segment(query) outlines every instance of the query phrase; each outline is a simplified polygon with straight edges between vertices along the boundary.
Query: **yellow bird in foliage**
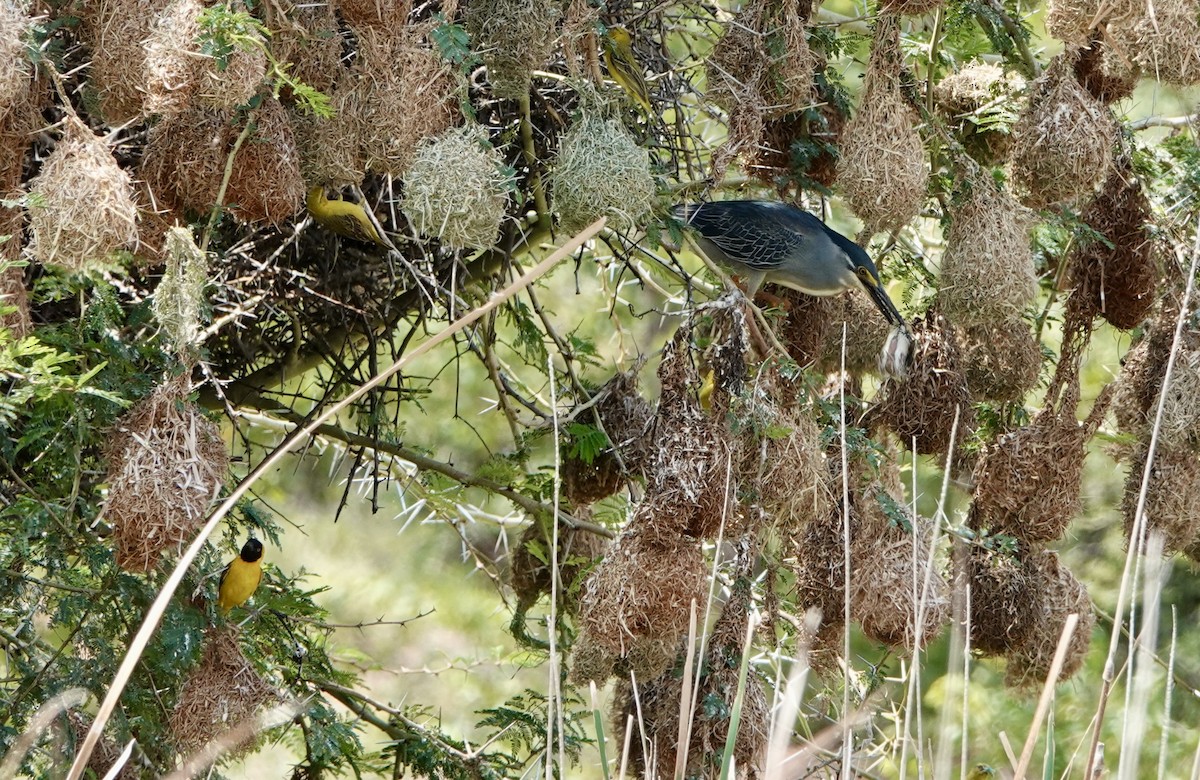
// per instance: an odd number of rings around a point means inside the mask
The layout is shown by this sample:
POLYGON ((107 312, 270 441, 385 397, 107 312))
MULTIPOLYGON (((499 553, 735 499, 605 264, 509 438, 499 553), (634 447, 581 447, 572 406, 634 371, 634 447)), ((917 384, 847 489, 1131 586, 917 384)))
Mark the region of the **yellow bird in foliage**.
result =
POLYGON ((227 613, 234 607, 243 605, 255 592, 261 581, 262 573, 261 564, 264 552, 262 542, 251 537, 242 547, 239 557, 234 559, 227 565, 222 573, 218 590, 218 606, 222 613, 227 613))
POLYGON ((329 199, 323 186, 316 186, 307 191, 306 206, 314 220, 327 229, 341 236, 365 243, 372 244, 390 250, 395 250, 395 246, 387 236, 375 216, 367 209, 356 203, 340 199, 329 199))
POLYGON ((605 63, 610 75, 649 116, 655 116, 642 66, 634 56, 631 33, 624 27, 615 26, 607 29, 603 42, 603 50, 605 63))

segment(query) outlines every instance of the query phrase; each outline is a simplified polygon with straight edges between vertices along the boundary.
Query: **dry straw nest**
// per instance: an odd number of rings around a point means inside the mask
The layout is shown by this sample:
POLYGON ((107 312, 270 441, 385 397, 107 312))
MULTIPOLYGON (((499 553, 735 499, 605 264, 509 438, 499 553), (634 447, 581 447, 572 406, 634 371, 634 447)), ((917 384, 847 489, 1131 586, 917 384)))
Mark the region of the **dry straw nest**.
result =
POLYGON ((487 249, 495 244, 505 211, 508 181, 502 170, 503 160, 498 151, 491 146, 484 131, 478 127, 467 126, 449 130, 434 138, 423 141, 418 145, 410 167, 404 177, 403 209, 416 230, 423 235, 438 238, 445 245, 455 249, 487 249))
POLYGON ((149 38, 155 22, 170 4, 170 0, 96 0, 85 5, 81 14, 85 39, 89 46, 92 58, 88 73, 88 86, 95 91, 101 112, 108 124, 115 126, 137 118, 143 114, 146 53, 144 42, 149 38))
POLYGON ((7 0, 0 7, 0 116, 4 115, 21 100, 29 85, 31 69, 26 53, 25 36, 31 22, 28 14, 27 1, 7 0))
MULTIPOLYGON (((253 716, 263 706, 278 698, 278 692, 260 676, 240 648, 237 629, 231 627, 209 630, 205 635, 201 660, 184 681, 169 723, 171 737, 180 754, 189 755, 198 751, 215 738, 253 716)), ((242 750, 250 746, 242 744, 242 750)))
POLYGON ((964 368, 968 387, 974 399, 1002 402, 1021 400, 1037 383, 1043 358, 1041 347, 1029 324, 1019 316, 1007 320, 964 328, 960 333, 964 368))
POLYGON ((822 344, 818 365, 822 371, 829 373, 838 372, 842 370, 843 330, 845 337, 845 369, 853 375, 879 374, 879 360, 891 328, 865 294, 861 295, 855 292, 832 299, 838 307, 831 319, 822 344))
MULTIPOLYGON (((510 583, 518 599, 518 613, 526 610, 543 595, 549 595, 552 587, 550 530, 535 522, 523 532, 512 554, 510 569, 510 583)), ((578 592, 580 578, 589 571, 594 563, 604 555, 609 546, 608 539, 591 532, 560 526, 558 551, 560 594, 578 592)))
POLYGON ((1019 316, 1036 296, 1036 277, 1029 235, 1033 220, 1032 215, 985 174, 979 174, 968 180, 951 211, 951 223, 941 264, 938 298, 940 309, 955 322, 966 325, 982 325, 1010 321, 1019 316))
POLYGON ((1060 54, 1031 86, 1028 104, 1013 130, 1014 141, 1010 159, 1012 177, 1022 201, 1032 208, 1045 208, 1070 203, 1088 195, 1108 175, 1115 138, 1115 124, 1110 111, 1080 85, 1073 72, 1074 55, 1060 54))
POLYGON ((885 13, 879 17, 858 111, 849 122, 837 167, 838 180, 851 207, 872 233, 902 227, 918 214, 925 199, 928 172, 923 144, 916 128, 916 114, 900 92, 902 60, 899 43, 899 17, 885 13))
POLYGON ((203 416, 199 409, 187 400, 188 378, 182 375, 163 384, 119 420, 110 433, 106 450, 109 490, 103 514, 112 525, 118 565, 128 571, 143 572, 154 568, 163 552, 186 544, 203 523, 210 505, 223 488, 230 458, 217 425, 203 416))
POLYGON ((528 94, 532 71, 541 68, 550 57, 557 39, 556 27, 562 14, 562 4, 554 0, 469 0, 464 15, 465 25, 475 48, 486 66, 493 94, 498 98, 518 99, 528 94))
POLYGON ((364 182, 366 167, 366 152, 361 141, 364 131, 360 119, 357 93, 352 83, 342 83, 329 94, 335 114, 331 117, 319 117, 310 113, 292 112, 293 127, 301 160, 301 172, 306 182, 313 187, 327 185, 337 188, 352 184, 356 185, 364 182))
POLYGON ((35 179, 30 182, 30 253, 41 263, 58 265, 73 270, 81 270, 98 263, 110 262, 115 252, 134 249, 137 239, 137 210, 130 174, 120 167, 103 141, 78 119, 72 116, 66 120, 62 136, 35 179))
MULTIPOLYGON (((358 29, 369 27, 378 27, 385 30, 393 29, 398 25, 403 24, 413 9, 411 0, 338 0, 336 10, 347 23, 358 29)), ((454 8, 447 9, 444 2, 442 12, 448 19, 454 19, 454 8)))
POLYGON ((1086 657, 1096 617, 1086 588, 1060 561, 1057 554, 1051 551, 1041 551, 1031 554, 1028 564, 1030 602, 1021 611, 1020 620, 1028 624, 1028 629, 1020 634, 1020 639, 1009 648, 1006 684, 1015 687, 1040 688, 1048 676, 1066 622, 1070 614, 1079 614, 1079 621, 1069 643, 1058 681, 1066 681, 1080 669, 1086 657))
POLYGON ((881 0, 880 7, 891 13, 906 15, 922 15, 930 13, 945 4, 945 0, 881 0))
POLYGON ((266 75, 267 63, 264 38, 257 32, 249 32, 250 40, 238 45, 223 64, 201 51, 201 32, 200 17, 206 7, 198 0, 174 0, 156 20, 145 43, 145 110, 149 113, 178 113, 194 103, 216 109, 232 109, 245 104, 256 94, 266 75))
POLYGON ((1179 351, 1162 399, 1162 415, 1160 429, 1161 441, 1170 446, 1189 446, 1200 449, 1200 349, 1185 349, 1179 351))
POLYGON ((762 128, 761 141, 756 163, 750 168, 749 173, 767 184, 776 185, 780 179, 800 173, 812 181, 830 188, 837 182, 837 154, 849 117, 849 112, 818 85, 812 99, 818 104, 809 110, 795 112, 765 121, 762 128), (820 148, 819 152, 802 161, 795 159, 792 150, 797 142, 820 148))
POLYGON ((195 243, 189 228, 172 227, 167 230, 165 241, 166 266, 161 280, 154 292, 153 307, 156 318, 162 326, 172 346, 179 352, 184 352, 197 345, 202 323, 202 315, 205 302, 204 289, 208 282, 207 258, 195 243))
POLYGON ((972 648, 986 655, 1002 655, 1024 640, 1031 629, 1029 618, 1029 606, 1035 598, 1032 569, 1026 553, 1012 553, 979 545, 971 545, 965 558, 964 587, 969 587, 970 601, 970 639, 972 648))
POLYGON ((1200 84, 1200 17, 1194 0, 1157 0, 1152 4, 1137 3, 1140 17, 1130 30, 1128 51, 1146 75, 1162 82, 1184 86, 1200 84))
MULTIPOLYGON (((110 770, 121 758, 123 750, 111 736, 102 736, 94 746, 86 767, 97 778, 107 778, 110 770)), ((94 721, 91 715, 77 710, 69 710, 66 714, 67 723, 65 752, 66 756, 76 756, 94 721)), ((137 755, 129 757, 121 769, 115 776, 115 780, 139 780, 146 775, 138 765, 137 755)))
POLYGON ((299 81, 328 95, 346 71, 341 64, 343 44, 337 14, 339 9, 345 17, 347 4, 320 3, 292 2, 284 0, 273 6, 287 12, 276 19, 279 29, 273 31, 270 41, 271 54, 279 63, 289 63, 288 73, 299 81))
POLYGON ((636 370, 616 373, 598 393, 601 397, 595 408, 605 432, 613 448, 618 452, 627 469, 634 473, 643 472, 650 463, 654 452, 651 430, 654 423, 654 409, 638 391, 638 379, 636 370))
POLYGON ((228 151, 234 138, 229 114, 201 108, 193 108, 181 113, 167 117, 150 128, 140 170, 141 176, 148 184, 158 204, 173 210, 199 215, 207 214, 216 201, 222 179, 228 151))
POLYGON ((951 120, 959 138, 970 155, 984 164, 991 165, 1006 158, 1011 145, 1011 119, 1015 114, 1013 107, 1017 94, 1025 89, 1025 79, 1018 74, 989 63, 971 62, 958 71, 943 78, 935 87, 935 96, 938 109, 951 120))
POLYGON ((617 118, 606 118, 586 111, 562 137, 550 179, 554 210, 558 213, 562 230, 572 235, 601 217, 608 217, 608 228, 624 232, 634 230, 646 220, 650 213, 656 197, 656 188, 648 152, 640 146, 617 118))
POLYGON ((1074 66, 1074 72, 1078 82, 1092 95, 1106 105, 1131 96, 1141 75, 1140 69, 1124 52, 1114 48, 1104 36, 1095 33, 1089 46, 1080 50, 1074 66))
MULTIPOLYGON (((747 104, 754 105, 764 118, 780 117, 803 107, 809 102, 813 86, 813 69, 817 61, 807 44, 804 13, 799 4, 772 0, 753 0, 744 5, 717 42, 706 62, 707 97, 732 116, 747 104)), ((757 139, 744 139, 755 144, 757 139)))
MULTIPOLYGON (((225 201, 235 217, 244 222, 278 225, 296 213, 304 199, 305 189, 295 137, 288 113, 276 98, 266 98, 242 120, 252 123, 250 132, 236 153, 225 201)), ((235 126, 233 130, 242 131, 242 126, 235 126)))
MULTIPOLYGON (((1178 301, 1165 298, 1149 325, 1146 336, 1125 355, 1114 399, 1115 413, 1120 430, 1149 440, 1149 426, 1157 413, 1159 395, 1170 356, 1179 310, 1178 301)), ((1180 444, 1186 439, 1195 443, 1200 436, 1193 429, 1196 420, 1195 413, 1196 367, 1200 360, 1200 331, 1193 325, 1186 325, 1181 333, 1181 342, 1172 373, 1172 386, 1164 402, 1164 415, 1161 433, 1167 443, 1180 444)), ((1188 322, 1194 322, 1194 315, 1188 315, 1188 322)))
POLYGON ((835 297, 821 297, 813 296, 788 288, 779 288, 773 291, 781 301, 786 313, 783 319, 775 328, 781 342, 787 349, 790 356, 799 366, 809 366, 816 362, 826 341, 830 339, 833 328, 833 318, 841 315, 843 308, 842 300, 835 297))
MULTIPOLYGON (((1144 506, 1147 530, 1162 533, 1164 540, 1164 552, 1169 553, 1186 549, 1196 543, 1200 534, 1200 456, 1193 447, 1174 445, 1159 442, 1151 467, 1144 506)), ((1122 505, 1126 538, 1131 539, 1149 448, 1147 443, 1142 443, 1130 464, 1122 505)))
POLYGON ((1095 313, 1117 328, 1130 329, 1142 323, 1155 301, 1159 277, 1156 246, 1150 235, 1151 206, 1140 182, 1126 164, 1114 165, 1102 189, 1083 212, 1081 218, 1099 237, 1088 237, 1077 244, 1070 260, 1073 279, 1079 293, 1095 313))
POLYGON ((907 377, 903 380, 889 379, 880 391, 880 399, 868 415, 868 425, 873 428, 881 426, 893 432, 906 447, 915 447, 919 454, 946 454, 950 449, 957 419, 957 438, 959 442, 974 423, 970 396, 959 347, 952 327, 945 317, 932 312, 912 323, 913 355, 907 377))

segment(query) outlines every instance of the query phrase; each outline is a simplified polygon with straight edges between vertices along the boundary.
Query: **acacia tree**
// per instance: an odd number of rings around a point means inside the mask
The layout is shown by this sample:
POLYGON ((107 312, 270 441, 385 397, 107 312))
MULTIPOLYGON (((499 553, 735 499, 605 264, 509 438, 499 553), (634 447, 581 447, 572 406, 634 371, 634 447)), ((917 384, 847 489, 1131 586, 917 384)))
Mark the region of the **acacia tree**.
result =
MULTIPOLYGON (((69 772, 163 775, 188 758, 193 773, 267 734, 299 745, 296 777, 339 771, 457 777, 515 777, 539 762, 566 776, 588 740, 606 740, 577 691, 615 679, 608 741, 646 776, 756 776, 778 767, 790 742, 817 734, 789 773, 861 772, 876 764, 949 773, 956 735, 944 727, 934 750, 921 738, 922 648, 949 647, 950 685, 967 654, 999 657, 1013 688, 1051 686, 1083 669, 1093 634, 1113 661, 1124 626, 1143 635, 1135 670, 1153 670, 1154 600, 1127 623, 1141 561, 1196 549, 1200 332, 1194 295, 1200 157, 1191 116, 1146 115, 1134 93, 1181 100, 1200 79, 1200 21, 1195 3, 888 0, 856 10, 765 0, 733 6, 541 0, 202 3, 197 0, 39 0, 0 8, 2 190, 2 534, 5 770, 49 777, 69 772), (216 608, 217 572, 249 534, 286 546, 289 534, 252 491, 267 464, 309 455, 313 440, 343 449, 351 484, 365 484, 372 509, 396 501, 460 534, 463 524, 522 528, 505 561, 469 547, 510 606, 512 635, 547 662, 562 684, 499 703, 481 714, 482 741, 440 731, 416 701, 401 710, 378 701, 325 651, 331 625, 301 578, 270 568, 252 620, 235 621, 216 608), (785 289, 760 311, 688 251, 671 203, 725 197, 779 198, 821 213, 870 249, 913 322, 913 361, 905 379, 875 376, 887 329, 859 294, 817 299, 785 289), (1099 631, 1086 584, 1067 568, 1089 442, 1102 432, 1129 473, 1121 507, 1129 551, 1109 632, 1099 631), (404 422, 428 410, 473 435, 414 441, 404 422), (811 667, 822 688, 801 710, 778 706, 790 678, 811 667), (493 420, 477 425, 448 401, 451 394, 494 396, 493 420), (622 92, 606 69, 622 62, 646 74, 646 95, 622 92), (898 684, 867 673, 894 653, 909 659, 898 684), (1133 333, 1122 359, 1090 343, 1117 330, 1133 333), (384 731, 391 746, 373 753, 358 738, 367 724, 384 731), (1058 54, 1035 31, 1041 12, 1058 54), (423 354, 454 370, 426 372, 423 354)), ((1113 712, 1111 669, 1086 704, 1102 728, 1071 734, 1084 764, 1133 711, 1113 712)), ((1120 538, 1091 540, 1119 567, 1120 538)), ((1137 760, 1137 741, 1122 741, 1121 761, 1137 760)))

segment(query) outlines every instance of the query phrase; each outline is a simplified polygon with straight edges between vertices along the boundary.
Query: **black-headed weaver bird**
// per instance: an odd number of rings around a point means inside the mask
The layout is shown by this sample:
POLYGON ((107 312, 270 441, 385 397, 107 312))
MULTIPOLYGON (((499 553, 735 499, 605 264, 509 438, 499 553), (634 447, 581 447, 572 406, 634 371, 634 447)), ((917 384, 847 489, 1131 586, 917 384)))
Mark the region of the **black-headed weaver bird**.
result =
POLYGON ((338 198, 330 199, 324 186, 314 186, 309 189, 306 199, 306 207, 317 223, 338 235, 391 250, 396 249, 373 213, 360 204, 338 198))
POLYGON ((218 589, 218 606, 222 613, 227 613, 234 607, 241 606, 252 596, 260 584, 262 576, 261 566, 264 550, 262 543, 258 539, 250 538, 243 546, 238 557, 232 560, 222 572, 218 589))

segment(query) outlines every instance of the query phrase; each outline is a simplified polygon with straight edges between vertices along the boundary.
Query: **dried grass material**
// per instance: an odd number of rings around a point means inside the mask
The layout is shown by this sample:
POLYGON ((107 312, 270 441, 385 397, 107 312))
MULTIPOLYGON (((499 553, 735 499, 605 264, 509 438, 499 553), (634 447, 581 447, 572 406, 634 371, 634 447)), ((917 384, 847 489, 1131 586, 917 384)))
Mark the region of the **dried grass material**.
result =
POLYGON ((1086 656, 1095 622, 1095 616, 1086 587, 1060 562, 1055 552, 1042 551, 1032 555, 1030 562, 1030 592, 1033 597, 1026 609, 1031 613, 1020 618, 1029 623, 1030 628, 1009 650, 1005 683, 1010 686, 1036 689, 1042 686, 1051 670, 1052 662, 1068 615, 1079 614, 1079 622, 1069 643, 1064 663, 1058 678, 1059 683, 1068 679, 1080 669, 1086 656))
POLYGON ((607 119, 586 112, 562 137, 550 181, 554 208, 559 214, 561 230, 572 235, 603 216, 608 218, 608 228, 623 232, 634 231, 649 217, 657 193, 648 152, 640 147, 618 119, 607 119))
POLYGON ((170 0, 97 0, 85 4, 82 13, 84 36, 90 48, 92 59, 88 74, 88 85, 95 90, 101 112, 108 124, 116 126, 138 118, 143 114, 146 54, 143 42, 148 39, 155 22, 170 4, 170 0))
POLYGON ((1176 359, 1162 402, 1162 417, 1160 431, 1161 442, 1169 446, 1189 446, 1200 449, 1200 349, 1181 349, 1176 359))
POLYGON ((1131 96, 1141 75, 1140 69, 1130 60, 1125 52, 1115 49, 1103 35, 1095 33, 1089 46, 1080 50, 1074 66, 1075 77, 1084 88, 1095 98, 1106 104, 1110 104, 1127 97, 1131 96))
POLYGON ((825 343, 831 338, 834 316, 840 316, 844 306, 840 298, 812 296, 789 288, 779 288, 776 293, 786 311, 785 317, 775 328, 782 344, 786 347, 791 358, 801 367, 812 365, 820 356, 825 343))
POLYGON ((1114 166, 1100 193, 1083 212, 1081 219, 1103 238, 1085 239, 1078 244, 1070 260, 1072 278, 1083 301, 1089 302, 1092 310, 1115 327, 1129 329, 1140 325, 1154 304, 1160 275, 1156 255, 1156 246, 1148 231, 1152 219, 1150 203, 1139 180, 1126 163, 1114 166))
POLYGON ((813 72, 816 60, 807 43, 804 17, 798 3, 780 2, 776 0, 756 0, 744 5, 717 42, 706 62, 708 97, 731 116, 746 102, 757 104, 763 118, 777 118, 801 109, 810 102, 813 86, 813 72))
POLYGON ((31 23, 27 0, 5 0, 0 6, 0 116, 5 114, 21 101, 29 86, 31 70, 30 63, 26 55, 25 35, 31 23))
MULTIPOLYGON (((265 39, 255 32, 250 36, 254 39, 236 47, 222 68, 216 59, 202 52, 200 17, 206 7, 198 0, 173 0, 155 22, 145 42, 145 110, 149 113, 171 114, 185 110, 194 102, 214 109, 232 109, 246 104, 257 92, 266 75, 265 39)), ((231 5, 232 10, 244 10, 241 6, 231 5)))
POLYGON ((958 204, 952 208, 952 219, 941 264, 938 299, 940 309, 956 322, 969 326, 1009 322, 1019 317, 1036 295, 1036 277, 1029 235, 1034 216, 984 174, 966 183, 958 204))
POLYGON ((335 112, 333 117, 322 118, 306 112, 291 111, 293 127, 301 160, 301 170, 304 180, 312 186, 327 185, 336 188, 360 184, 365 180, 366 154, 361 140, 363 133, 358 116, 352 112, 360 110, 353 87, 340 85, 329 95, 335 112))
MULTIPOLYGON (((816 636, 812 637, 814 648, 829 639, 836 646, 837 631, 844 625, 845 605, 844 591, 845 557, 843 542, 843 527, 842 502, 837 500, 833 511, 815 518, 791 538, 794 556, 788 559, 795 575, 796 609, 800 615, 813 608, 821 613, 821 624, 816 636)), ((857 513, 851 513, 851 539, 855 538, 859 524, 857 513)))
MULTIPOLYGON (((118 762, 123 752, 122 748, 111 736, 102 736, 95 745, 86 767, 97 778, 108 778, 108 772, 118 762)), ((69 710, 66 714, 68 728, 65 755, 73 757, 78 754, 78 748, 82 744, 94 721, 92 716, 78 710, 69 710)), ((135 753, 115 776, 115 780, 140 780, 144 775, 144 771, 138 765, 138 759, 135 753)))
MULTIPOLYGON (((189 674, 182 687, 175 707, 170 716, 169 729, 173 743, 181 754, 188 755, 196 752, 218 736, 251 717, 263 706, 277 699, 279 693, 260 676, 240 648, 237 629, 233 627, 209 630, 205 636, 201 661, 189 674)), ((244 743, 238 747, 244 751, 250 744, 244 743)))
POLYGON ((185 375, 166 382, 119 420, 110 434, 105 455, 108 467, 109 492, 103 515, 112 523, 117 549, 117 563, 127 571, 144 572, 154 568, 162 552, 187 543, 203 523, 209 507, 223 486, 230 459, 217 425, 204 417, 196 406, 187 401, 188 379, 185 375))
POLYGON ((988 528, 992 534, 1005 534, 1027 542, 1050 542, 1060 539, 1080 508, 1081 476, 1086 452, 1085 445, 1095 432, 1108 407, 1112 389, 1110 385, 1097 398, 1087 419, 1081 423, 1075 418, 1075 402, 1063 402, 1059 411, 1049 405, 1036 415, 1029 425, 1004 435, 986 448, 979 465, 972 508, 978 528, 988 528))
POLYGON ((888 379, 880 392, 880 400, 867 416, 869 427, 882 426, 893 432, 906 447, 915 446, 919 454, 944 454, 949 450, 956 417, 958 441, 972 428, 974 422, 970 396, 962 364, 959 347, 950 323, 942 315, 932 313, 912 322, 913 350, 912 364, 905 380, 888 379))
POLYGON ((1108 175, 1115 138, 1115 126, 1111 112, 1080 85, 1073 74, 1074 58, 1063 53, 1057 57, 1040 77, 1032 83, 1028 103, 1013 131, 1014 140, 1010 161, 1012 179, 1023 203, 1032 208, 1039 209, 1070 203, 1090 193, 1108 175))
POLYGON ((289 115, 277 99, 269 97, 243 120, 253 123, 253 129, 237 151, 225 199, 234 216, 244 222, 278 225, 293 216, 303 203, 306 189, 301 173, 299 155, 289 115))
POLYGON ((1188 86, 1200 83, 1200 17, 1195 0, 1156 0, 1151 4, 1139 5, 1141 17, 1131 31, 1131 45, 1129 49, 1135 61, 1147 76, 1166 83, 1188 86))
POLYGON ((498 98, 518 99, 528 94, 532 71, 541 68, 550 57, 558 37, 556 27, 562 13, 562 4, 553 0, 470 0, 465 8, 464 21, 472 43, 485 64, 493 94, 498 98))
POLYGON ((918 16, 928 14, 944 5, 945 0, 881 0, 880 7, 889 12, 897 14, 918 16))
MULTIPOLYGON (((536 522, 524 530, 512 554, 510 568, 510 583, 518 599, 518 612, 524 612, 541 597, 551 592, 552 581, 550 564, 552 547, 549 530, 536 522)), ((580 578, 591 570, 596 561, 603 557, 609 546, 608 540, 591 532, 560 526, 558 551, 560 594, 578 593, 580 578)), ((569 611, 575 604, 569 598, 564 605, 569 611)))
MULTIPOLYGON (((356 28, 377 27, 385 31, 393 30, 398 26, 404 24, 412 9, 412 0, 338 0, 337 9, 346 22, 356 28)), ((446 18, 453 18, 453 13, 446 18)))
POLYGON ((842 367, 843 334, 845 337, 845 370, 854 375, 879 374, 879 357, 888 338, 890 327, 867 296, 854 292, 831 299, 836 301, 841 309, 834 314, 820 353, 819 368, 826 373, 840 372, 842 367))
POLYGON ((765 121, 762 128, 759 152, 755 163, 748 172, 765 183, 775 186, 782 179, 799 175, 826 187, 833 187, 837 180, 836 166, 838 150, 850 115, 818 87, 814 99, 819 104, 811 110, 801 111, 765 121), (802 161, 793 157, 792 148, 798 142, 816 146, 822 150, 810 158, 802 161))
MULTIPOLYGON (((0 330, 8 330, 8 336, 14 340, 23 339, 32 332, 32 323, 27 291, 25 285, 24 268, 12 266, 0 273, 0 307, 11 307, 12 311, 0 314, 0 330)), ((11 253, 5 251, 0 246, 1 257, 5 260, 11 260, 11 253)), ((9 240, 6 244, 14 244, 19 252, 19 241, 9 240)), ((12 234, 0 232, 0 236, 12 234)))
POLYGON ((411 163, 416 146, 422 139, 437 135, 452 126, 458 117, 457 104, 454 98, 457 86, 451 65, 442 60, 436 49, 425 37, 432 28, 429 23, 407 27, 400 33, 368 27, 358 31, 359 55, 355 65, 352 91, 340 101, 346 120, 357 125, 368 172, 397 177, 402 177, 411 163))
POLYGON ((186 352, 199 344, 199 337, 203 323, 202 314, 205 302, 204 289, 208 281, 208 266, 206 256, 194 242, 190 229, 179 227, 168 228, 165 240, 166 266, 161 280, 154 293, 153 308, 156 317, 166 333, 170 344, 179 352, 186 352))
POLYGON ((989 166, 1005 159, 1011 146, 1011 125, 1016 113, 1014 106, 1017 95, 1025 90, 1025 78, 1014 72, 1007 72, 998 66, 980 62, 971 62, 958 71, 943 78, 935 87, 935 97, 939 111, 951 120, 959 138, 970 155, 982 163, 989 166))
MULTIPOLYGON (((331 2, 318 3, 290 2, 284 0, 276 5, 287 13, 278 20, 279 29, 274 31, 270 39, 270 51, 277 61, 289 64, 288 74, 328 96, 347 71, 342 65, 343 44, 335 4, 331 2)), ((346 5, 342 3, 337 6, 344 11, 346 5)))
POLYGON ((637 370, 616 373, 597 394, 602 395, 595 408, 605 432, 614 448, 629 471, 635 473, 643 472, 651 463, 654 451, 654 445, 651 435, 655 411, 639 392, 637 370))
POLYGON ((1050 0, 1045 22, 1046 28, 1050 35, 1066 44, 1076 47, 1086 47, 1090 42, 1092 35, 1091 23, 1098 18, 1101 10, 1101 0, 1050 0))
MULTIPOLYGON (((1156 450, 1148 484, 1144 509, 1147 531, 1158 531, 1164 536, 1164 552, 1168 554, 1186 549, 1200 538, 1200 458, 1193 447, 1166 444, 1161 441, 1156 450)), ((1121 508, 1124 516, 1125 535, 1128 543, 1133 544, 1131 537, 1149 446, 1143 442, 1131 461, 1121 508)))
POLYGON ((974 399, 1002 402, 1021 400, 1037 383, 1043 356, 1040 345, 1027 322, 1018 317, 1007 321, 969 327, 963 331, 960 340, 963 351, 963 363, 968 387, 974 399))
POLYGON ((215 204, 224 172, 228 152, 235 137, 228 114, 199 108, 193 108, 181 113, 170 116, 150 128, 141 166, 141 177, 149 184, 157 203, 182 213, 207 214, 215 204))
POLYGON ((1139 435, 1143 432, 1148 421, 1148 412, 1162 380, 1150 363, 1150 338, 1144 338, 1133 346, 1121 359, 1121 370, 1115 383, 1113 407, 1118 429, 1123 433, 1139 435))
POLYGON ((623 660, 638 670, 639 679, 649 679, 669 667, 673 656, 649 652, 643 639, 674 646, 687 627, 692 599, 703 601, 706 567, 699 543, 677 535, 672 542, 653 530, 644 515, 653 509, 644 502, 636 511, 633 519, 583 585, 579 615, 580 645, 595 645, 604 656, 623 660))
POLYGON ((116 252, 133 248, 137 240, 137 211, 130 174, 119 166, 104 142, 76 117, 70 117, 65 123, 62 137, 36 177, 28 184, 32 202, 29 207, 31 238, 29 250, 38 262, 60 266, 76 271, 110 261, 116 252))
POLYGON ((970 630, 971 648, 985 655, 1005 655, 1012 648, 1023 642, 1031 629, 1029 618, 1029 604, 1036 596, 1033 582, 1035 578, 1025 554, 1014 554, 972 545, 969 549, 966 559, 964 587, 970 586, 970 630))
POLYGON ((879 17, 858 111, 848 125, 837 169, 844 196, 871 233, 903 227, 918 214, 925 199, 928 171, 922 141, 916 129, 916 115, 901 94, 899 79, 902 60, 899 44, 899 17, 885 13, 879 17))
POLYGON ((466 126, 449 130, 433 139, 427 139, 418 145, 412 164, 404 178, 404 196, 402 208, 417 231, 426 236, 436 237, 445 245, 454 249, 487 249, 495 244, 504 215, 509 181, 502 171, 503 157, 489 143, 486 133, 479 127, 466 126))

